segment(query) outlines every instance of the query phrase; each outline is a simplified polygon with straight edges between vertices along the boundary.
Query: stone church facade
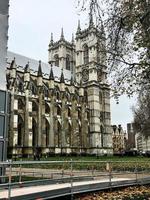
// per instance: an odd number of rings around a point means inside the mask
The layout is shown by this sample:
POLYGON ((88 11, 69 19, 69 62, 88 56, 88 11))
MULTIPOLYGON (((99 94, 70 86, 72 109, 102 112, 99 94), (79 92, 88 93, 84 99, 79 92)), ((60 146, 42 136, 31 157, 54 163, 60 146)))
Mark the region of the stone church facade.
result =
POLYGON ((66 41, 62 29, 60 40, 56 42, 53 41, 53 34, 51 38, 48 51, 49 55, 47 68, 49 72, 46 76, 40 60, 37 66, 37 72, 33 72, 31 63, 30 62, 23 66, 17 65, 17 59, 14 58, 8 66, 7 71, 7 84, 11 99, 10 104, 10 120, 8 146, 8 154, 13 155, 32 156, 38 148, 42 154, 105 154, 103 153, 112 154, 112 132, 110 122, 111 118, 110 113, 110 90, 106 78, 107 71, 106 66, 106 56, 104 52, 105 46, 105 38, 103 32, 98 30, 91 21, 87 29, 81 30, 79 23, 76 34, 76 39, 72 38, 71 42, 66 41), (61 69, 60 77, 56 78, 53 72, 61 69), (67 70, 70 74, 70 79, 68 80, 64 77, 67 70))

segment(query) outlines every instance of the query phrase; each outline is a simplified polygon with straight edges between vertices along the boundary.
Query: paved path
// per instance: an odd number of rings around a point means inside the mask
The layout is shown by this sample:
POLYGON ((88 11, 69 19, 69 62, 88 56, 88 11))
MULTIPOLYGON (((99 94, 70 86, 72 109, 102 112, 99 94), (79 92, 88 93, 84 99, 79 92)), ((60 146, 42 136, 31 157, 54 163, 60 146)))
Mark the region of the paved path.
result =
MULTIPOLYGON (((20 196, 27 195, 33 195, 35 193, 40 193, 49 191, 50 192, 54 190, 64 189, 67 188, 71 188, 71 183, 65 183, 61 184, 53 184, 49 185, 35 186, 29 187, 15 188, 11 189, 11 197, 16 197, 16 198, 20 196)), ((73 184, 73 188, 77 186, 79 187, 79 188, 83 186, 87 186, 89 187, 96 184, 103 184, 107 182, 108 183, 109 183, 109 179, 103 179, 99 180, 87 181, 78 182, 74 182, 73 184)), ((8 190, 5 189, 5 190, 0 191, 0 199, 4 199, 3 200, 8 198, 8 190)), ((112 183, 118 182, 131 180, 132 179, 126 178, 112 178, 112 183)))

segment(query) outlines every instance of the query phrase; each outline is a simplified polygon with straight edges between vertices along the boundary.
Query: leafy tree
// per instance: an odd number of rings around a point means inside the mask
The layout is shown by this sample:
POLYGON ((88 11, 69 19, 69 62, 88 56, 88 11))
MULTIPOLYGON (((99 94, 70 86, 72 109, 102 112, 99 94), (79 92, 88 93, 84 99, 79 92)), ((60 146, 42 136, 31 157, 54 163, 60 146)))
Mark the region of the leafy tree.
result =
POLYGON ((77 0, 77 7, 81 9, 79 11, 88 12, 90 18, 94 18, 96 26, 101 30, 104 28, 106 35, 106 42, 107 64, 111 77, 113 81, 112 83, 114 94, 118 95, 123 94, 131 95, 135 92, 139 91, 142 85, 149 85, 150 81, 150 0, 87 0, 77 0))

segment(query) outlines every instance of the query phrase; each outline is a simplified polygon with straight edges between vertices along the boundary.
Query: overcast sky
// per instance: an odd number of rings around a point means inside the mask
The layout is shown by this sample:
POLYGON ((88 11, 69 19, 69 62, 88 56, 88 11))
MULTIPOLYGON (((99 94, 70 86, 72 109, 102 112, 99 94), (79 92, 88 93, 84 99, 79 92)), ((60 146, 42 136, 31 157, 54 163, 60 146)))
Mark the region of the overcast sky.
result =
MULTIPOLYGON (((72 33, 75 33, 77 28, 78 19, 82 20, 80 25, 85 27, 87 16, 80 15, 75 7, 75 0, 10 0, 9 17, 9 31, 8 50, 45 62, 49 61, 48 60, 48 46, 50 39, 51 32, 53 32, 54 37, 54 41, 57 41, 60 37, 61 28, 64 27, 64 34, 66 39, 70 41, 72 37, 72 33)), ((122 124, 125 129, 126 123, 130 123, 132 120, 132 114, 131 107, 134 101, 133 99, 131 100, 124 97, 120 97, 120 103, 116 104, 114 100, 111 101, 112 119, 112 124, 122 124)))

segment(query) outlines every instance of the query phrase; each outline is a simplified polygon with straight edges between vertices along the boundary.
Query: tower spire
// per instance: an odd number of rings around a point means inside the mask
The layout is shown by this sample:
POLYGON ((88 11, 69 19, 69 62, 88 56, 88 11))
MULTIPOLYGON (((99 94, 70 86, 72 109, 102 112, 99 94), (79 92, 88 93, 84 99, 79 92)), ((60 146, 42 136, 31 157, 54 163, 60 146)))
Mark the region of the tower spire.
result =
POLYGON ((63 71, 63 67, 61 70, 61 74, 60 81, 61 83, 65 83, 63 71))
POLYGON ((50 43, 53 44, 53 33, 51 33, 51 38, 50 43))
POLYGON ((54 80, 54 77, 52 65, 51 66, 49 78, 50 80, 54 80))
POLYGON ((29 68, 29 60, 28 62, 25 66, 24 71, 26 73, 28 73, 30 69, 29 68))
POLYGON ((11 70, 12 69, 15 69, 16 67, 16 65, 15 56, 10 65, 11 70))
POLYGON ((94 4, 93 1, 91 1, 90 6, 89 19, 89 26, 90 28, 94 26, 93 17, 93 12, 94 6, 93 8, 94 4))
POLYGON ((64 40, 64 33, 63 28, 62 26, 61 33, 61 38, 59 39, 64 40))
POLYGON ((39 62, 38 70, 38 74, 36 74, 40 77, 42 77, 42 72, 41 63, 41 59, 39 62))
POLYGON ((79 33, 81 30, 80 24, 80 20, 78 20, 78 21, 77 33, 79 33))
POLYGON ((72 44, 74 44, 74 34, 72 34, 72 44))

